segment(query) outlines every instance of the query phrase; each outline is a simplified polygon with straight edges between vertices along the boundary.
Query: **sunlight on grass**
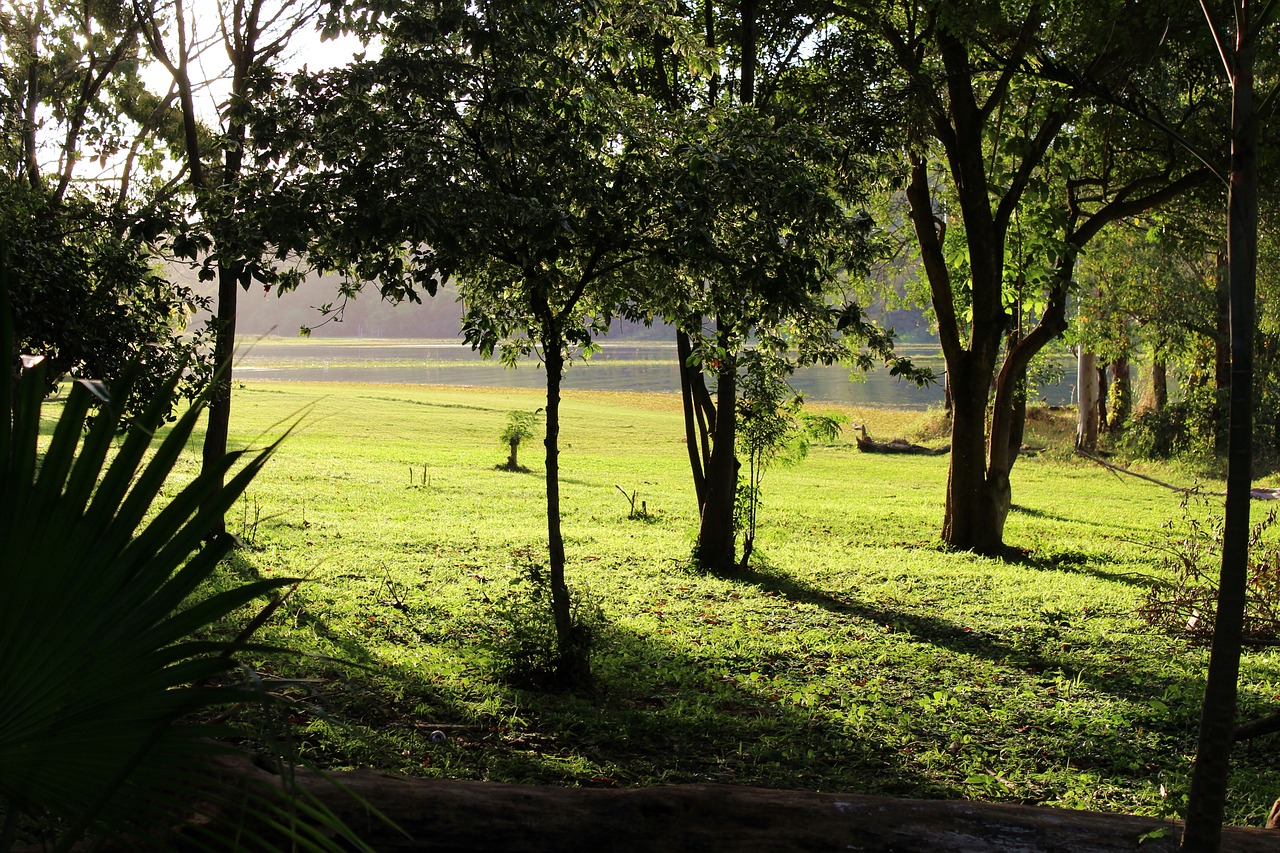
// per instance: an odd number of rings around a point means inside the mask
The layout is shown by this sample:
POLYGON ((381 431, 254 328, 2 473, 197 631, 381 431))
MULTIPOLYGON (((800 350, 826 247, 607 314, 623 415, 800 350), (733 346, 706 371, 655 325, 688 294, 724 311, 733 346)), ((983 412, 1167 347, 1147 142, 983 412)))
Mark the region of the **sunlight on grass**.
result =
MULTIPOLYGON (((237 390, 233 443, 259 443, 291 414, 314 407, 228 521, 251 546, 234 557, 235 572, 312 575, 281 612, 265 639, 310 655, 261 659, 269 673, 313 680, 292 687, 306 757, 333 768, 364 764, 411 774, 579 785, 627 785, 698 781, 1037 803, 1161 815, 1180 810, 1194 741, 1205 652, 1185 640, 1153 632, 1133 616, 1147 577, 1160 570, 1153 546, 1178 510, 1171 492, 1048 452, 1018 462, 1006 540, 1027 552, 1020 562, 998 562, 938 547, 948 457, 859 454, 849 435, 765 476, 757 558, 748 574, 727 578, 706 576, 688 566, 697 521, 677 396, 577 392, 565 394, 561 471, 569 578, 598 598, 607 620, 594 657, 595 690, 581 695, 519 691, 498 681, 485 639, 501 627, 493 612, 526 555, 545 551, 545 508, 538 441, 520 453, 531 473, 497 471, 507 454, 498 439, 510 410, 542 406, 538 392, 413 386, 249 383, 237 390), (644 501, 651 519, 634 520, 618 487, 644 501)), ((1238 748, 1231 820, 1258 824, 1278 791, 1273 746, 1264 739, 1238 748)), ((1272 652, 1246 654, 1241 695, 1246 717, 1270 710, 1280 696, 1280 665, 1272 652)), ((930 413, 844 408, 876 437, 928 438, 930 413)), ((1029 444, 1052 440, 1049 418, 1033 425, 1029 444)))

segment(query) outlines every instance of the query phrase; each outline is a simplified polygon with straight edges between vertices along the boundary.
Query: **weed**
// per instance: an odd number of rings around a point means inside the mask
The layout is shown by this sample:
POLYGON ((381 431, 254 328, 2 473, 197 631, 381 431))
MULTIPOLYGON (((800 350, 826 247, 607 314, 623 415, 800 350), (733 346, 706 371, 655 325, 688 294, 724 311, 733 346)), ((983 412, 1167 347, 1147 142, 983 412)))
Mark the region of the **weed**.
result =
POLYGON ((637 508, 636 503, 638 495, 638 490, 634 490, 629 494, 620 486, 615 486, 624 496, 628 500, 630 507, 628 519, 633 520, 650 520, 652 517, 649 512, 645 501, 640 501, 640 507, 637 508))
POLYGON ((411 465, 409 467, 409 488, 420 488, 425 490, 431 488, 433 480, 429 473, 428 466, 423 464, 420 478, 417 474, 415 467, 411 465))
MULTIPOLYGON (((560 657, 552 605, 552 594, 549 576, 544 565, 534 558, 532 549, 518 549, 512 554, 516 561, 505 592, 492 602, 488 610, 487 633, 483 641, 491 655, 496 672, 507 682, 517 686, 545 688, 557 685, 560 657)), ((588 589, 571 590, 572 614, 576 644, 573 653, 581 655, 589 667, 591 646, 603 623, 603 614, 596 599, 588 589)))
MULTIPOLYGON (((1211 638, 1215 619, 1219 575, 1221 567, 1224 518, 1206 505, 1194 510, 1192 493, 1186 493, 1181 504, 1181 519, 1164 525, 1169 532, 1162 563, 1169 576, 1153 583, 1139 612, 1151 624, 1188 634, 1205 643, 1211 638)), ((1262 520, 1252 526, 1249 543, 1248 580, 1244 631, 1245 641, 1259 645, 1280 644, 1280 544, 1267 535, 1277 522, 1277 510, 1273 507, 1262 520)))

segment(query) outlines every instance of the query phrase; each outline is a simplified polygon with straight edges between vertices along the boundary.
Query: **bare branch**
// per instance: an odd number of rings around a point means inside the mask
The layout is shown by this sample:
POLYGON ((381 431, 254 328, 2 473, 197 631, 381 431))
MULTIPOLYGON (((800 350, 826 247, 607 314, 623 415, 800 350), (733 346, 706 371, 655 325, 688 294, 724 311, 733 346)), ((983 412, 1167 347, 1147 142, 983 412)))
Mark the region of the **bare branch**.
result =
POLYGON ((1200 4, 1224 67, 1227 82, 1233 81, 1234 77, 1232 54, 1228 49, 1207 5, 1206 0, 1200 0, 1200 4))

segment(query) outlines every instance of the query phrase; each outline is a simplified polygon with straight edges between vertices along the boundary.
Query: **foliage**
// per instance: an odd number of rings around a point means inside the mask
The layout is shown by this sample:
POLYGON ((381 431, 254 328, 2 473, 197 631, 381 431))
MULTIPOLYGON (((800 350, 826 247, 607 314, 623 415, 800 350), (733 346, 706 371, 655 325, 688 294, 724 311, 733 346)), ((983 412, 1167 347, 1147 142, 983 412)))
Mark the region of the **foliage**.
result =
MULTIPOLYGON (((1224 525, 1221 513, 1212 507, 1218 502, 1191 492, 1183 496, 1180 519, 1166 523, 1167 538, 1162 548, 1161 575, 1154 578, 1139 612, 1147 622, 1173 632, 1184 633, 1203 643, 1208 643, 1213 633, 1221 567, 1224 525)), ((1248 552, 1248 581, 1244 627, 1245 643, 1257 645, 1280 645, 1280 547, 1273 530, 1277 521, 1277 510, 1272 506, 1262 520, 1251 525, 1248 552)))
POLYGON ((519 465, 517 456, 519 446, 525 441, 535 436, 535 429, 542 410, 538 409, 533 411, 515 410, 508 413, 508 421, 500 436, 500 443, 509 449, 509 456, 504 468, 511 471, 526 470, 519 465))
POLYGON ((1163 409, 1148 409, 1137 413, 1130 418, 1117 444, 1126 453, 1138 459, 1171 459, 1191 451, 1194 445, 1189 406, 1185 401, 1166 405, 1163 409))
MULTIPOLYGON (((492 665, 500 677, 513 685, 537 688, 564 686, 560 669, 561 651, 552 609, 550 579, 545 565, 537 561, 530 550, 518 550, 513 553, 517 561, 505 588, 485 610, 484 643, 492 657, 492 665)), ((588 674, 592 648, 603 625, 603 615, 596 600, 589 590, 575 588, 572 592, 574 639, 578 646, 577 652, 587 663, 588 674)))
POLYGON ((183 396, 194 397, 207 373, 207 356, 202 355, 205 335, 185 333, 188 320, 206 303, 186 286, 171 284, 156 273, 147 245, 131 235, 122 236, 110 214, 93 201, 73 197, 57 203, 47 194, 0 176, 0 240, 9 246, 11 291, 16 339, 24 352, 39 352, 46 357, 45 375, 51 389, 67 374, 114 383, 131 364, 142 368, 126 400, 117 401, 129 416, 141 414, 155 395, 164 393, 167 380, 183 364, 190 370, 181 390, 183 396))

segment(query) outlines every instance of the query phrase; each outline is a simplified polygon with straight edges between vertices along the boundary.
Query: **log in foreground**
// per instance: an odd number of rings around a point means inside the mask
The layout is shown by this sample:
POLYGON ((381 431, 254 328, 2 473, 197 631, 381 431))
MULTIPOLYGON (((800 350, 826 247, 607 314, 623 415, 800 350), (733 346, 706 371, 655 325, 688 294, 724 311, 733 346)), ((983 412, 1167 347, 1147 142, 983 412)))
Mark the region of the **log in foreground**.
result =
MULTIPOLYGON (((716 785, 685 785, 636 789, 582 789, 449 780, 414 779, 361 770, 333 775, 351 793, 344 793, 318 775, 302 771, 304 784, 379 851, 518 851, 525 853, 572 850, 601 851, 850 851, 892 853, 1072 853, 1176 850, 1181 824, 1156 819, 1028 806, 961 801, 913 800, 716 785), (403 836, 367 814, 352 794, 370 803, 404 830, 403 836)), ((1228 827, 1223 836, 1223 853, 1274 853, 1280 846, 1276 831, 1228 827)))

